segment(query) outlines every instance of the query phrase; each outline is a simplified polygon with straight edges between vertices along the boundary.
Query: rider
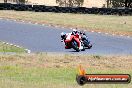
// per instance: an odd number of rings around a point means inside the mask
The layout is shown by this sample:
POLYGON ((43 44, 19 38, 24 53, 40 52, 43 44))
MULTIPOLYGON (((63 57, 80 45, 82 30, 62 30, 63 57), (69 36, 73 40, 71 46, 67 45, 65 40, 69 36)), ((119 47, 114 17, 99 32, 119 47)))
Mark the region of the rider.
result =
POLYGON ((79 33, 81 37, 81 38, 83 42, 83 39, 88 41, 88 38, 85 32, 84 31, 80 31, 79 33))
POLYGON ((64 32, 62 32, 61 35, 61 41, 62 43, 64 39, 65 42, 67 36, 68 35, 64 32))
POLYGON ((73 28, 72 35, 73 35, 80 39, 81 39, 81 37, 79 33, 79 31, 75 30, 78 28, 74 29, 73 28))
MULTIPOLYGON (((76 33, 78 32, 75 30, 74 29, 72 33, 66 33, 62 32, 61 35, 61 41, 62 43, 64 39, 64 43, 65 42, 71 41, 71 37, 74 36, 77 43, 78 43, 79 49, 83 49, 83 47, 81 45, 80 39, 80 35, 76 33)), ((66 45, 65 47, 66 49, 70 49, 71 48, 66 45)))
POLYGON ((83 41, 81 42, 83 43, 85 39, 89 45, 90 42, 85 32, 83 31, 79 31, 75 30, 78 28, 74 29, 73 28, 72 34, 76 36, 79 36, 77 37, 81 40, 79 41, 83 41))
POLYGON ((78 28, 72 30, 72 34, 75 35, 80 32, 76 30, 78 28))
MULTIPOLYGON (((72 33, 67 33, 63 32, 61 34, 61 41, 62 43, 64 40, 64 43, 69 35, 70 38, 71 34, 72 33)), ((68 47, 65 42, 65 49, 70 49, 72 47, 68 47)))

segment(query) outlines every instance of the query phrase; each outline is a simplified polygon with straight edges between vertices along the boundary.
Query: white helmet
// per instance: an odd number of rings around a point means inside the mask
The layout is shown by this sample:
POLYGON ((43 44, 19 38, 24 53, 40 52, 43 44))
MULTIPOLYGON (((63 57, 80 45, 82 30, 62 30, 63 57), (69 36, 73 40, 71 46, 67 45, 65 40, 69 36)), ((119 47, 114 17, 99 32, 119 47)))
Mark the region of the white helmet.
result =
POLYGON ((73 32, 77 32, 77 30, 75 29, 73 29, 73 32))
POLYGON ((78 31, 75 29, 73 29, 72 34, 75 35, 78 31))
POLYGON ((62 32, 61 35, 62 36, 66 35, 66 33, 64 32, 62 32))
POLYGON ((67 33, 63 32, 61 34, 61 38, 65 38, 66 34, 67 33))

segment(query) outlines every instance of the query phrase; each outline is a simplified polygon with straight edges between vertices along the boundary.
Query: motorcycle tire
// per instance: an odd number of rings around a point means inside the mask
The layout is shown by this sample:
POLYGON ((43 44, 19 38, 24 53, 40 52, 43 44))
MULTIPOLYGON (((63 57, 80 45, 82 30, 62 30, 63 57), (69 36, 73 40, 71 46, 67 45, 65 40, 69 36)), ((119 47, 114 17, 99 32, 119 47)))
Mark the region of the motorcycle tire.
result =
POLYGON ((89 44, 89 49, 91 49, 92 48, 92 44, 89 44))
POLYGON ((78 46, 75 40, 74 42, 73 40, 72 45, 73 49, 77 51, 78 53, 80 51, 78 46))
POLYGON ((83 41, 84 46, 88 48, 89 49, 91 49, 92 45, 86 40, 83 41))

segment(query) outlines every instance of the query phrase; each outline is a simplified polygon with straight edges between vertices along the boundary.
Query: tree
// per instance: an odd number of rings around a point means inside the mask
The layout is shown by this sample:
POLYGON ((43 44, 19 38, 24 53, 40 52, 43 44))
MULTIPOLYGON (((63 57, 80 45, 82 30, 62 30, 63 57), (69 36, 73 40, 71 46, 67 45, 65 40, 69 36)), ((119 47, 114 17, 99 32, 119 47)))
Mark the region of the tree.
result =
POLYGON ((23 0, 16 0, 16 3, 21 4, 23 4, 27 1, 23 0))
MULTIPOLYGON (((112 4, 113 7, 132 7, 132 0, 111 0, 112 4)), ((107 0, 108 6, 109 4, 109 2, 110 0, 107 0)))
POLYGON ((125 7, 131 7, 132 5, 132 0, 125 0, 125 7))
POLYGON ((58 6, 69 7, 79 7, 83 5, 84 0, 56 0, 56 3, 60 5, 58 6))
POLYGON ((4 0, 4 3, 7 3, 7 0, 4 0))
POLYGON ((107 6, 108 9, 112 3, 112 0, 106 0, 107 6))

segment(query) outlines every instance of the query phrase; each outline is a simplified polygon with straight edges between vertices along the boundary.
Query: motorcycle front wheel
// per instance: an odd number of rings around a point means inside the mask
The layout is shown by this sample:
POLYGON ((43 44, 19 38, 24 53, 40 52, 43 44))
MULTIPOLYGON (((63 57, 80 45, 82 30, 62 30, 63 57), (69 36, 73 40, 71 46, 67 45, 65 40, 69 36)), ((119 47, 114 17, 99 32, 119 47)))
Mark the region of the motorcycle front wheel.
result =
POLYGON ((73 41, 72 44, 73 49, 77 51, 78 53, 80 51, 76 41, 73 41))

